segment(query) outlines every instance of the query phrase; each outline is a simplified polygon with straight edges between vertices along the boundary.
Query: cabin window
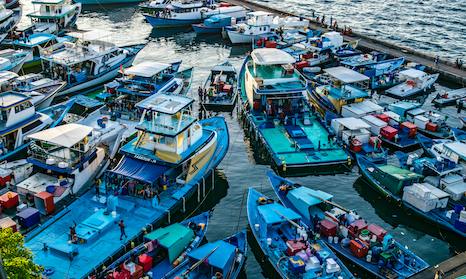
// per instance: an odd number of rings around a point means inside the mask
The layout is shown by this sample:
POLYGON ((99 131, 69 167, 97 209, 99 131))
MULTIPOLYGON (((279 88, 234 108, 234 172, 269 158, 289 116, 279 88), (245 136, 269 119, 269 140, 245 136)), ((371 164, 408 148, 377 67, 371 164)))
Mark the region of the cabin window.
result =
POLYGON ((41 125, 42 123, 42 121, 38 119, 39 120, 37 120, 23 128, 23 133, 26 133, 41 125))
POLYGON ((50 7, 49 6, 45 6, 45 9, 46 13, 50 13, 50 7))
POLYGON ((0 120, 3 121, 7 121, 7 119, 8 115, 6 110, 1 110, 0 115, 0 120))

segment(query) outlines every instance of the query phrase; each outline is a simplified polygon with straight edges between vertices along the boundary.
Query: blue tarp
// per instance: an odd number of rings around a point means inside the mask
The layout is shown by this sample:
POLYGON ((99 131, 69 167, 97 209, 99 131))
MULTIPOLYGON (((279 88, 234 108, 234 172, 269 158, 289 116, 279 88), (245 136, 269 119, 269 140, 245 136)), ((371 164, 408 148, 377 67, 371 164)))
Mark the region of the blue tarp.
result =
POLYGON ((292 210, 288 208, 285 208, 283 205, 276 203, 269 204, 258 206, 258 211, 265 223, 269 225, 272 224, 288 222, 287 220, 296 220, 300 219, 300 216, 292 210))
POLYGON ((124 157, 120 162, 117 167, 110 171, 113 173, 118 174, 151 184, 155 182, 169 167, 148 162, 128 157, 124 157))
POLYGON ((228 271, 234 259, 235 253, 235 246, 224 241, 217 241, 213 243, 208 243, 204 245, 189 253, 188 256, 196 261, 202 260, 210 253, 215 249, 217 249, 208 257, 207 261, 209 265, 217 268, 223 271, 228 271))

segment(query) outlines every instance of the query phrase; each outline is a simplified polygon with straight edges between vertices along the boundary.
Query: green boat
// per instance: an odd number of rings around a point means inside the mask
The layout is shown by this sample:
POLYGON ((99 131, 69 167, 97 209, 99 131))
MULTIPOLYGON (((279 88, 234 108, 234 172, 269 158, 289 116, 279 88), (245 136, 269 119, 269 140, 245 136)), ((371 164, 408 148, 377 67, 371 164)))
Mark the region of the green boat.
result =
POLYGON ((308 102, 305 98, 306 88, 306 80, 291 66, 296 60, 286 52, 276 49, 265 49, 255 49, 244 61, 240 75, 238 85, 247 123, 251 129, 252 135, 260 145, 264 147, 272 159, 272 166, 283 176, 314 174, 340 173, 347 171, 351 161, 349 155, 333 138, 323 124, 317 113, 311 109, 308 102))

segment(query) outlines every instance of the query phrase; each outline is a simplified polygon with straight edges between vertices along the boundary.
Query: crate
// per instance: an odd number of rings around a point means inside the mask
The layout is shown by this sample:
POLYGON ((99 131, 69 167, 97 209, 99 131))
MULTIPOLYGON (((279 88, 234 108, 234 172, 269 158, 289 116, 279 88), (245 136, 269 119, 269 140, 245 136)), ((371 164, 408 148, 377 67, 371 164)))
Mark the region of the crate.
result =
POLYGON ((365 242, 358 239, 356 239, 350 241, 350 249, 353 255, 354 255, 359 258, 362 258, 366 256, 368 252, 369 248, 369 245, 365 242))
POLYGON ((393 140, 397 134, 398 132, 398 130, 390 126, 383 127, 385 128, 380 129, 380 135, 385 138, 389 140, 393 140))
POLYGON ((370 224, 367 229, 368 229, 371 234, 376 236, 378 242, 382 242, 383 240, 383 239, 387 233, 387 231, 381 227, 375 224, 370 224))
POLYGON ((334 223, 326 219, 320 221, 320 234, 328 237, 329 236, 335 236, 337 232, 337 224, 334 223))
POLYGON ((16 207, 19 203, 19 197, 17 193, 9 191, 9 192, 6 193, 0 196, 0 204, 2 208, 7 208, 5 209, 16 207))
POLYGON ((292 273, 297 274, 301 274, 305 273, 305 267, 306 265, 304 261, 298 256, 293 256, 288 258, 288 266, 292 273))
POLYGON ((152 257, 146 254, 143 254, 139 256, 138 259, 139 264, 143 267, 143 271, 146 272, 148 272, 151 268, 152 270, 153 259, 152 257))
POLYGON ((286 243, 288 248, 287 249, 287 255, 290 256, 294 256, 299 252, 306 249, 306 243, 303 242, 298 240, 288 240, 286 243))

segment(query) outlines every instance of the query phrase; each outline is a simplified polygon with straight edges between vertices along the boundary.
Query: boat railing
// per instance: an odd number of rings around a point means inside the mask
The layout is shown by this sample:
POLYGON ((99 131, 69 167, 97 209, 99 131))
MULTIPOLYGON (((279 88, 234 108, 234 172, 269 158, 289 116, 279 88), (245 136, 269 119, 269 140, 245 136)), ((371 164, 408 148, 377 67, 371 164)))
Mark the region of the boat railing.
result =
POLYGON ((67 158, 60 156, 55 155, 33 143, 30 148, 29 157, 36 160, 49 165, 58 165, 58 167, 60 163, 66 163, 67 167, 71 167, 75 166, 81 162, 83 158, 87 157, 87 156, 94 151, 91 149, 84 153, 78 152, 74 152, 70 148, 70 154, 74 154, 74 158, 67 158))

